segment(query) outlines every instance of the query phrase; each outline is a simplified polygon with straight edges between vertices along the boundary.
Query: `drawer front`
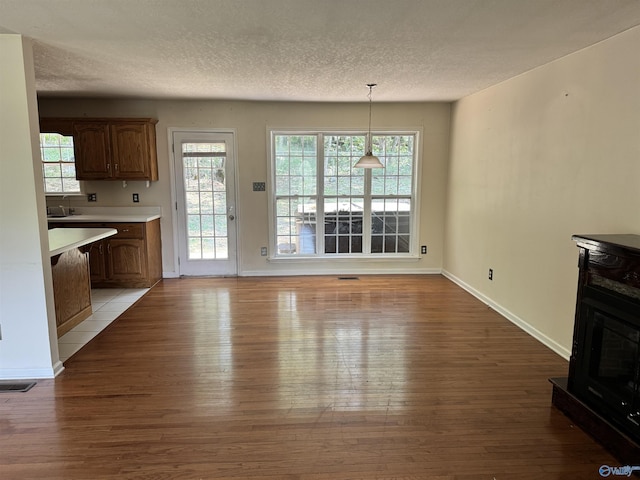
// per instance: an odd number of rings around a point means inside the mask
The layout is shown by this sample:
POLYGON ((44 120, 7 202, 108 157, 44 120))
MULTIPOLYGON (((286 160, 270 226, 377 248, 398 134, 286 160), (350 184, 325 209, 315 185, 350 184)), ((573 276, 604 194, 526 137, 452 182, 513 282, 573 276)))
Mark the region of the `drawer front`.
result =
POLYGON ((132 224, 114 224, 108 225, 112 228, 116 228, 119 232, 111 238, 119 238, 144 239, 144 224, 134 223, 132 224))
POLYGON ((590 278, 594 275, 600 276, 613 281, 639 289, 640 287, 640 257, 634 256, 620 256, 612 253, 597 251, 589 251, 588 257, 589 259, 588 269, 590 278))

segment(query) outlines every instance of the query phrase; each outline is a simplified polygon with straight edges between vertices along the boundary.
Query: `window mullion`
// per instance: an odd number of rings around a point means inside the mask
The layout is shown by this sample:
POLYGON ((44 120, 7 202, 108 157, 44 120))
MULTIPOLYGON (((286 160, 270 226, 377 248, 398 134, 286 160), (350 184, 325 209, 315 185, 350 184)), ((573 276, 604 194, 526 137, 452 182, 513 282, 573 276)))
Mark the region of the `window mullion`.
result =
POLYGON ((325 227, 325 215, 324 208, 325 202, 324 179, 325 164, 324 143, 324 135, 320 132, 317 136, 316 147, 317 145, 317 189, 316 212, 316 254, 322 256, 325 252, 325 237, 324 233, 325 227))
POLYGON ((371 254, 371 238, 372 226, 371 221, 372 207, 371 203, 372 199, 371 191, 372 173, 371 169, 365 169, 364 189, 363 214, 363 223, 362 227, 363 241, 363 254, 371 254))

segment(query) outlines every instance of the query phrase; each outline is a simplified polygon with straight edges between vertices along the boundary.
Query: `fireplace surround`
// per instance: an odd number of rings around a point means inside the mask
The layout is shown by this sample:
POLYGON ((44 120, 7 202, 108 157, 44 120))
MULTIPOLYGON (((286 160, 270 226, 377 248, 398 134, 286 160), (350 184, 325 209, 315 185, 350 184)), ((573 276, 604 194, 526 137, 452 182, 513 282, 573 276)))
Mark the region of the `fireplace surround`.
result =
POLYGON ((568 377, 551 379, 553 386, 552 403, 623 462, 637 465, 640 461, 640 235, 576 235, 572 237, 579 248, 579 273, 572 349, 568 377))

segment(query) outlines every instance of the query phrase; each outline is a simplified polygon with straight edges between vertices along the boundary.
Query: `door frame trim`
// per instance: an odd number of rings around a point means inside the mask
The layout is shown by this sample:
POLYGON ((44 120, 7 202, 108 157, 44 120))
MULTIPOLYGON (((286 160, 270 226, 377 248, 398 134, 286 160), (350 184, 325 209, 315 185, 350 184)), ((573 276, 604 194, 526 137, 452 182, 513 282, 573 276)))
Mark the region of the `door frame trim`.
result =
MULTIPOLYGON (((233 128, 202 128, 168 127, 167 132, 170 176, 171 198, 171 218, 173 233, 173 257, 175 277, 180 277, 179 254, 179 239, 177 207, 176 166, 176 158, 173 146, 173 134, 181 132, 213 134, 229 134, 233 136, 233 146, 235 155, 234 162, 234 180, 236 215, 236 219, 242 218, 241 213, 242 208, 239 193, 238 151, 237 136, 237 129, 233 128)), ((239 246, 241 235, 241 222, 236 220, 236 275, 241 277, 242 252, 239 246)))

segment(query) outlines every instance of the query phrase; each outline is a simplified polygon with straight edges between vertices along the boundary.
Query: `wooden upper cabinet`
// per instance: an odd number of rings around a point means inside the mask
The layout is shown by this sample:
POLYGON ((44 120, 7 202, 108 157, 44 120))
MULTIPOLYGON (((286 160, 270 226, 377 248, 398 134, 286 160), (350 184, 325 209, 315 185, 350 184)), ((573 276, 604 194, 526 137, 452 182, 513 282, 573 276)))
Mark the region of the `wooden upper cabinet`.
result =
POLYGON ((113 178, 113 171, 112 158, 109 134, 109 124, 106 122, 75 122, 73 135, 75 156, 76 172, 76 178, 79 180, 89 180, 113 178))
POLYGON ((114 177, 121 179, 158 180, 156 148, 155 143, 155 125, 148 122, 121 122, 110 124, 111 148, 115 171, 113 173, 114 177))
POLYGON ((73 134, 76 169, 76 179, 81 180, 145 180, 154 181, 158 180, 155 120, 146 118, 40 118, 40 128, 43 133, 73 134))

